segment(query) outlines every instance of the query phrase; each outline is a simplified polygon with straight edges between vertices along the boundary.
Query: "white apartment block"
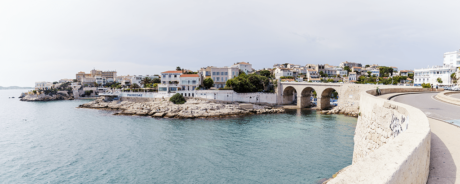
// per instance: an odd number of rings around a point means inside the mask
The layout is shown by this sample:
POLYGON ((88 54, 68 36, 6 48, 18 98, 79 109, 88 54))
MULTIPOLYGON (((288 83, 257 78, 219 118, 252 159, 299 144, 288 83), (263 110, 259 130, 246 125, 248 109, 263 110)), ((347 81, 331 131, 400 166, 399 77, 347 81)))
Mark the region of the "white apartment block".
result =
POLYGON ((353 82, 357 80, 357 76, 356 72, 350 72, 348 77, 348 81, 351 82, 353 82))
POLYGON ((200 86, 202 83, 201 76, 198 74, 182 74, 181 76, 180 74, 179 90, 176 92, 179 93, 186 97, 193 97, 196 95, 194 95, 196 88, 200 86))
POLYGON ((414 86, 420 86, 424 83, 429 83, 435 86, 449 86, 454 85, 451 78, 451 74, 456 72, 458 67, 460 66, 460 62, 459 51, 452 52, 448 52, 444 53, 443 66, 433 66, 425 68, 417 69, 414 70, 414 86), (437 78, 440 78, 442 81, 442 83, 438 83, 437 78))
POLYGON ((144 87, 146 86, 142 85, 142 81, 146 78, 154 79, 155 78, 159 78, 159 76, 157 75, 134 75, 133 78, 132 82, 133 84, 135 83, 139 85, 140 87, 144 87))
POLYGON ((246 74, 251 73, 254 71, 252 67, 252 66, 253 65, 248 62, 238 62, 231 67, 234 67, 239 68, 241 70, 246 73, 246 74))
POLYGON ((161 84, 158 85, 158 92, 161 93, 174 93, 178 91, 180 87, 179 82, 180 84, 180 76, 183 74, 182 71, 166 71, 161 73, 161 84))
POLYGON ((450 65, 454 67, 460 67, 460 50, 458 51, 448 52, 444 53, 444 57, 443 64, 446 65, 450 65))
POLYGON ((53 85, 53 83, 51 82, 39 81, 41 82, 35 82, 35 90, 41 89, 42 90, 51 89, 51 88, 53 85))
POLYGON ((380 77, 380 70, 378 69, 374 69, 370 70, 371 72, 371 76, 372 78, 375 74, 376 77, 380 77))
POLYGON ((274 72, 276 80, 277 79, 279 79, 281 77, 292 77, 294 76, 293 72, 289 69, 285 68, 276 68, 274 72))
POLYGON ((347 61, 345 62, 340 63, 340 67, 343 68, 346 66, 347 66, 351 69, 353 67, 362 67, 362 65, 363 64, 359 63, 350 62, 347 61))
POLYGON ((134 76, 127 75, 125 76, 118 76, 115 78, 115 82, 120 83, 121 86, 130 86, 132 83, 134 79, 134 76))
POLYGON ((214 87, 219 88, 224 88, 227 81, 227 80, 231 79, 239 75, 239 68, 235 67, 219 67, 209 66, 201 69, 200 72, 203 77, 203 80, 207 78, 211 78, 214 82, 214 87))
POLYGON ((347 76, 348 75, 348 71, 341 68, 336 68, 336 72, 337 70, 336 75, 339 75, 341 77, 347 76))
POLYGON ((414 71, 414 86, 421 86, 421 84, 425 83, 429 83, 434 85, 443 86, 448 86, 453 85, 451 77, 450 78, 451 74, 455 72, 457 68, 452 66, 453 65, 445 65, 441 66, 434 66, 426 68, 416 69, 414 71), (441 77, 442 83, 438 83, 437 79, 441 77))

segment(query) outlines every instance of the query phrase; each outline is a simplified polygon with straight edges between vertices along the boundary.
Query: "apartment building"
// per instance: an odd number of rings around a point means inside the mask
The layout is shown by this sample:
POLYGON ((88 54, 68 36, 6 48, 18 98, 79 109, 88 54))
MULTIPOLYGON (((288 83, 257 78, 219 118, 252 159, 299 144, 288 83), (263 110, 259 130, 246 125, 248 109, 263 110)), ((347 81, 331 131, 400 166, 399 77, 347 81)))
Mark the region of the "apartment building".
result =
POLYGON ((196 88, 200 86, 202 83, 202 79, 200 75, 198 74, 183 74, 181 75, 180 76, 179 89, 177 92, 182 94, 183 96, 188 97, 194 97, 194 95, 196 88))
POLYGON ((240 70, 241 70, 247 74, 250 73, 251 73, 255 70, 252 68, 252 64, 251 64, 248 62, 238 62, 233 65, 231 66, 234 67, 235 67, 239 69, 240 70))
POLYGON ((203 79, 210 78, 214 81, 214 87, 219 88, 224 88, 227 81, 227 80, 231 79, 239 75, 239 68, 233 66, 231 67, 221 67, 209 66, 205 68, 201 68, 199 73, 202 75, 203 79))
POLYGON ((98 84, 102 84, 103 85, 110 82, 114 82, 117 76, 117 72, 115 71, 106 71, 96 70, 94 69, 89 72, 91 73, 86 73, 81 71, 76 74, 76 78, 78 82, 82 82, 84 81, 86 82, 95 80, 98 84), (82 80, 86 78, 93 78, 95 79, 90 79, 82 80))
MULTIPOLYGON (((433 66, 425 68, 418 69, 414 69, 414 86, 420 86, 424 83, 429 83, 434 85, 443 86, 450 86, 454 85, 453 80, 451 77, 451 74, 456 72, 458 67, 460 66, 460 51, 453 52, 448 52, 444 53, 443 66, 433 66), (437 82, 439 77, 442 81, 442 83, 437 82)), ((409 71, 403 73, 405 73, 409 74, 409 71)), ((403 72, 401 70, 401 76, 403 72)))
POLYGON ((321 80, 319 73, 314 69, 308 69, 307 72, 307 76, 306 76, 308 81, 316 82, 320 82, 321 80))
POLYGON ((348 68, 357 67, 362 67, 362 64, 361 63, 349 62, 348 61, 340 63, 340 67, 343 68, 346 66, 350 67, 348 68))
POLYGON ((125 76, 118 76, 115 78, 115 82, 119 83, 122 86, 129 86, 133 84, 134 76, 127 75, 125 76))
POLYGON ((35 90, 36 90, 42 89, 40 90, 52 89, 50 88, 54 85, 53 84, 52 82, 41 81, 39 82, 35 82, 35 90))
POLYGON ((158 89, 159 93, 174 93, 178 91, 180 87, 179 82, 180 84, 180 76, 184 73, 181 71, 166 71, 161 73, 161 84, 158 85, 158 89))
POLYGON ((357 73, 355 72, 350 72, 348 78, 348 82, 353 82, 357 81, 357 73))
POLYGON ((341 77, 347 76, 348 75, 348 71, 343 69, 344 68, 336 68, 336 75, 340 76, 341 77))
POLYGON ((370 70, 371 72, 371 76, 374 77, 372 76, 380 77, 380 70, 378 69, 374 69, 370 70))
POLYGON ((443 64, 446 65, 450 65, 454 67, 460 67, 460 50, 458 51, 448 52, 444 53, 444 57, 443 64))
POLYGON ((400 72, 400 76, 409 76, 407 75, 412 74, 415 72, 411 70, 401 70, 400 72))
POLYGON ((294 75, 292 71, 290 70, 292 69, 282 68, 277 68, 274 70, 275 78, 279 79, 281 77, 294 77, 294 75))

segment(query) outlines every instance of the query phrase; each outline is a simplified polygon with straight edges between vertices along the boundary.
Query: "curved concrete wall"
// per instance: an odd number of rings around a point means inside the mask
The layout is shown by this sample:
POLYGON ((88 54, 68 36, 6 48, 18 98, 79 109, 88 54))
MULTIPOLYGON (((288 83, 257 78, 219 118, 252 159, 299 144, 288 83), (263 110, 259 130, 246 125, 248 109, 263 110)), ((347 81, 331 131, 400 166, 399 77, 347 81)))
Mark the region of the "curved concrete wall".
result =
MULTIPOLYGON (((430 159, 431 133, 428 119, 423 112, 414 107, 374 96, 376 90, 368 90, 360 94, 360 99, 359 108, 360 114, 354 137, 355 144, 353 158, 353 164, 345 169, 334 178, 327 182, 328 184, 343 183, 426 183, 428 178, 430 159)), ((381 89, 382 93, 401 92, 422 92, 426 90, 421 88, 403 89, 394 89, 381 89)))
POLYGON ((436 95, 436 99, 449 103, 456 105, 460 105, 460 99, 448 96, 448 95, 458 93, 460 93, 460 92, 456 91, 456 92, 451 91, 447 91, 445 92, 439 93, 436 95))

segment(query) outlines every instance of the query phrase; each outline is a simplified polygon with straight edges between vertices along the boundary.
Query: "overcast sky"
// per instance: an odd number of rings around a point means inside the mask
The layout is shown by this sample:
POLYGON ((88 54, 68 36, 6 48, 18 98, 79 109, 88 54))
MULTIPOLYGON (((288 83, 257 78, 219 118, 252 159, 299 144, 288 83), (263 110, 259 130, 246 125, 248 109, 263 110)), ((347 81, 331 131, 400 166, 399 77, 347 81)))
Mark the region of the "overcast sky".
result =
POLYGON ((89 0, 68 1, 64 0, 44 1, 0 0, 0 86, 34 86, 34 81, 56 81, 63 78, 75 78, 75 73, 82 71, 88 72, 94 68, 101 70, 117 70, 119 75, 150 74, 158 74, 163 71, 172 70, 177 66, 194 70, 207 66, 229 66, 236 62, 244 61, 253 64, 253 68, 271 67, 276 63, 315 64, 326 64, 337 65, 341 62, 346 61, 393 66, 403 69, 411 69, 442 64, 443 53, 460 49, 460 1, 426 0, 379 0, 358 0, 354 1, 338 0, 307 1, 303 0, 221 0, 217 1, 205 0, 124 1, 110 0, 105 1, 89 0))

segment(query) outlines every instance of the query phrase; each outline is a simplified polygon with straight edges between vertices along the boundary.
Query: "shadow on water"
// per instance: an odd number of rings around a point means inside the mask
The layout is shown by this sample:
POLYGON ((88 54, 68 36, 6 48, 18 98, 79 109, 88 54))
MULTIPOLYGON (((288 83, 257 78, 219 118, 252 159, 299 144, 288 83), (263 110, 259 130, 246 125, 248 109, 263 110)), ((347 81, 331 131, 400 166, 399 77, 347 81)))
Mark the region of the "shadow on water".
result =
POLYGON ((436 183, 455 183, 457 170, 455 163, 451 154, 447 147, 437 135, 431 132, 431 146, 430 167, 430 171, 428 180, 427 184, 436 183))

